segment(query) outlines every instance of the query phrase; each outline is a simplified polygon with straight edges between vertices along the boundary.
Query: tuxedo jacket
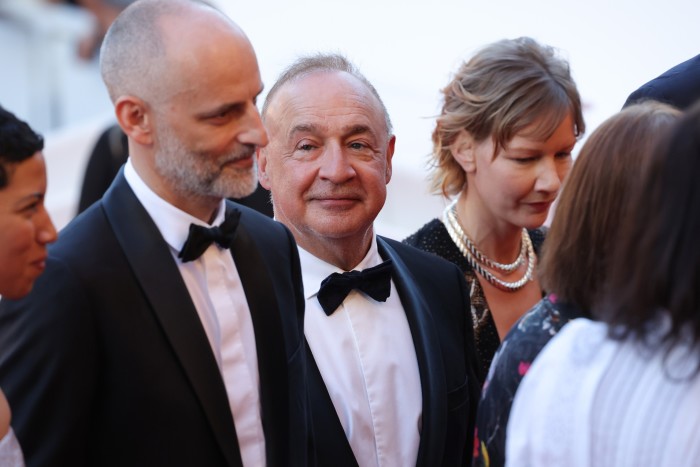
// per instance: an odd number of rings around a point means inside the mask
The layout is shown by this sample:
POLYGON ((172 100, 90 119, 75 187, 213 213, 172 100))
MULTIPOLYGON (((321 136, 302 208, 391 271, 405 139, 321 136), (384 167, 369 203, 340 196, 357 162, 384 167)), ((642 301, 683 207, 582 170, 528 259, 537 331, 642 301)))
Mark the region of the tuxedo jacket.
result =
POLYGON ((667 103, 680 109, 685 110, 700 100, 700 55, 696 56, 673 67, 657 77, 646 83, 630 95, 624 105, 626 107, 632 104, 646 100, 654 100, 667 103))
MULTIPOLYGON (((473 430, 480 389, 475 370, 477 368, 468 295, 463 275, 455 265, 443 259, 399 242, 378 236, 377 240, 380 257, 393 260, 392 278, 406 314, 415 349, 420 376, 422 395, 422 420, 417 465, 426 467, 467 465, 471 460, 473 430)), ((312 354, 308 346, 308 374, 316 458, 318 465, 338 467, 358 465, 312 354)))
MULTIPOLYGON (((29 466, 241 466, 241 461, 234 424, 222 376, 195 308, 167 244, 120 172, 104 198, 70 223, 50 250, 46 269, 29 296, 19 301, 3 301, 0 305, 0 383, 13 409, 13 424, 29 466)), ((305 341, 303 337, 304 304, 298 250, 287 228, 252 210, 227 201, 227 210, 235 207, 242 212, 231 251, 240 276, 254 326, 260 382, 261 415, 269 466, 308 466, 309 434, 308 398, 305 386, 305 341)))

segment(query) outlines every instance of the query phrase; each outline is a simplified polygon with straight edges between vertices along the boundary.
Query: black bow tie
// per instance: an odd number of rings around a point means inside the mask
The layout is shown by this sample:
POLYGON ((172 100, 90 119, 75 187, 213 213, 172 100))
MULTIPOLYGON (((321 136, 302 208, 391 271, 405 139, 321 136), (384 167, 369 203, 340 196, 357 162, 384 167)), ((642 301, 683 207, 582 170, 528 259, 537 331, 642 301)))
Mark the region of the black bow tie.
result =
POLYGON ((225 219, 220 226, 209 228, 200 225, 192 224, 190 226, 188 237, 182 249, 178 255, 184 262, 192 261, 200 257, 209 246, 215 242, 222 248, 228 249, 232 244, 241 213, 238 209, 227 210, 225 219))
POLYGON ((333 273, 322 281, 317 297, 325 313, 329 316, 339 307, 351 290, 357 289, 367 294, 375 300, 385 302, 390 294, 391 287, 390 283, 392 268, 392 260, 387 260, 380 265, 360 271, 352 271, 341 273, 333 273))

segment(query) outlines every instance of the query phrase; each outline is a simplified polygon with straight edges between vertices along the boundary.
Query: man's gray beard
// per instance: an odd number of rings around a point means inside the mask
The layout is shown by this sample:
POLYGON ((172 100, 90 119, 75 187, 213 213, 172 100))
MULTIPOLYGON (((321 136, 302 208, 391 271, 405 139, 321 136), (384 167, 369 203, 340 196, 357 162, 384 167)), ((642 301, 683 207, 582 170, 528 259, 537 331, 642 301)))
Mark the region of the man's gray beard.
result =
POLYGON ((211 196, 222 198, 241 198, 252 194, 257 187, 257 164, 255 160, 251 168, 239 168, 232 166, 221 167, 224 161, 235 160, 248 151, 247 147, 241 145, 238 149, 219 157, 215 160, 206 154, 191 153, 184 146, 177 137, 168 131, 161 131, 159 142, 160 150, 155 153, 155 163, 158 173, 169 182, 174 189, 185 195, 211 196))

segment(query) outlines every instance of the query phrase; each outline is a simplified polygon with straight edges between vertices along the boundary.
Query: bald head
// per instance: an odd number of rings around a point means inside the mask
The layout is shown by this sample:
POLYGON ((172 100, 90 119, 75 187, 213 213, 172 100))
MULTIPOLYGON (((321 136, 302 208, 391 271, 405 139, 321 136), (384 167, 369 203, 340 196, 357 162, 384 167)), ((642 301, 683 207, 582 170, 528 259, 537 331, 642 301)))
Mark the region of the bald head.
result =
POLYGON ((275 100, 279 91, 287 85, 311 74, 321 72, 343 72, 352 76, 362 83, 371 93, 376 98, 379 108, 383 114, 386 125, 386 131, 389 136, 392 132, 392 124, 387 110, 383 102, 376 89, 364 75, 360 72, 358 68, 345 57, 336 53, 317 53, 317 54, 301 57, 291 65, 282 73, 268 93, 262 108, 262 115, 263 121, 265 121, 270 107, 275 100))
POLYGON ((159 97, 167 87, 171 75, 176 72, 173 66, 174 62, 190 58, 197 46, 211 47, 212 36, 208 34, 221 29, 238 35, 249 46, 247 39, 241 29, 224 14, 210 5, 196 0, 140 0, 129 6, 118 16, 109 29, 103 42, 100 57, 101 74, 113 102, 123 95, 132 95, 150 101, 159 97), (186 46, 191 51, 182 55, 186 46), (203 43, 205 37, 210 42, 203 43))

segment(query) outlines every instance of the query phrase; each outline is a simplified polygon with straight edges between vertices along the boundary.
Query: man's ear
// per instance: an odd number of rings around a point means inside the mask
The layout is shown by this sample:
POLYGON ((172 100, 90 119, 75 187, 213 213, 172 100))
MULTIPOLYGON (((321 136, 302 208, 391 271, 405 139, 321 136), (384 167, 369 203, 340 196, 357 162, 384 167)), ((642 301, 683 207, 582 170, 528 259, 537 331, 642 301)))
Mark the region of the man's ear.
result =
POLYGON ((258 147, 256 151, 258 178, 259 183, 267 190, 271 190, 271 187, 269 177, 267 170, 267 152, 265 149, 258 147))
POLYGON ((146 103, 140 99, 133 96, 126 95, 119 98, 115 103, 115 112, 117 120, 120 126, 130 139, 137 143, 145 146, 153 144, 153 139, 152 116, 146 103))
POLYGON ((473 173, 476 169, 476 148, 478 145, 470 133, 465 130, 461 130, 453 143, 449 148, 455 160, 456 160, 466 173, 473 173))
POLYGON ((392 160, 395 148, 395 143, 396 139, 395 135, 392 135, 389 141, 387 146, 386 157, 386 163, 385 182, 387 185, 390 181, 392 176, 392 160))

